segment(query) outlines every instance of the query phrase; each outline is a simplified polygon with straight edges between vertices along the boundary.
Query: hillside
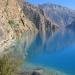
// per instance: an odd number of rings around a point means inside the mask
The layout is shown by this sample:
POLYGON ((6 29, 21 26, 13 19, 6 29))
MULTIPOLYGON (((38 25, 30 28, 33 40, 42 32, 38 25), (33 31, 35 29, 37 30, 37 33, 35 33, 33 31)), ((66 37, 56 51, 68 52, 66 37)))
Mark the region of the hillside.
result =
POLYGON ((27 2, 26 3, 25 1, 23 10, 27 17, 34 23, 40 34, 44 39, 45 40, 49 40, 47 39, 51 36, 50 35, 54 34, 54 32, 56 32, 59 28, 59 27, 56 23, 52 22, 51 21, 46 15, 44 11, 40 8, 38 8, 38 7, 31 4, 27 2))
POLYGON ((40 34, 45 40, 49 38, 50 36, 51 35, 59 29, 64 29, 65 25, 66 27, 69 26, 71 28, 70 26, 75 26, 70 24, 73 24, 71 23, 75 21, 75 11, 65 7, 59 5, 53 4, 44 4, 36 6, 33 5, 27 2, 25 2, 22 0, 1 0, 0 3, 0 20, 1 18, 0 23, 0 49, 1 49, 0 51, 2 51, 2 49, 7 49, 11 44, 15 42, 17 36, 20 37, 22 36, 22 33, 27 32, 25 33, 30 32, 34 33, 38 28, 38 30, 40 33, 40 34))
MULTIPOLYGON (((72 71, 72 70, 67 62, 70 61, 70 63, 73 62, 69 60, 65 61, 67 58, 66 57, 70 55, 71 56, 71 54, 68 53, 71 52, 73 56, 74 51, 73 53, 68 50, 69 51, 67 54, 67 50, 65 50, 65 48, 68 49, 67 47, 74 43, 74 34, 69 33, 69 30, 71 30, 75 31, 75 11, 68 8, 53 4, 44 4, 36 6, 24 1, 25 0, 0 0, 0 75, 67 75, 68 72, 64 71, 63 69, 67 67, 72 71), (61 31, 64 31, 64 34, 61 33, 61 31), (59 68, 60 66, 61 68, 61 69, 59 68), (63 57, 64 54, 64 59, 63 57), (67 73, 64 73, 65 72, 67 73)), ((73 63, 72 66, 74 66, 73 63)))
POLYGON ((3 50, 8 48, 9 47, 14 44, 17 37, 21 37, 23 33, 32 32, 33 34, 36 30, 36 29, 34 25, 26 16, 23 12, 22 8, 23 6, 23 1, 21 0, 0 0, 0 52, 3 52, 3 50))
POLYGON ((41 4, 43 5, 38 5, 39 8, 43 9, 43 10, 48 18, 53 22, 59 25, 59 26, 63 26, 64 27, 69 24, 71 24, 72 21, 75 20, 75 10, 73 10, 63 6, 55 4, 41 4))

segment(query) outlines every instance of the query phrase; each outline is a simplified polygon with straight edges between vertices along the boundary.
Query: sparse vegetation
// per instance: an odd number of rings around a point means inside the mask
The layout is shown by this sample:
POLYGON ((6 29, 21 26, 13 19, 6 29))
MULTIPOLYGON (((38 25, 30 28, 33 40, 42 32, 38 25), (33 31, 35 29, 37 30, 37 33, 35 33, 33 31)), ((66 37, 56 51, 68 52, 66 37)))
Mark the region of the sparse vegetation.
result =
POLYGON ((18 24, 16 24, 13 20, 9 20, 8 22, 12 28, 13 26, 14 28, 18 26, 18 24))
POLYGON ((19 67, 21 63, 21 61, 15 58, 10 56, 11 55, 5 55, 1 58, 0 59, 0 75, 17 75, 17 72, 19 67))
POLYGON ((13 26, 14 22, 13 20, 9 20, 8 22, 11 26, 12 24, 13 26))

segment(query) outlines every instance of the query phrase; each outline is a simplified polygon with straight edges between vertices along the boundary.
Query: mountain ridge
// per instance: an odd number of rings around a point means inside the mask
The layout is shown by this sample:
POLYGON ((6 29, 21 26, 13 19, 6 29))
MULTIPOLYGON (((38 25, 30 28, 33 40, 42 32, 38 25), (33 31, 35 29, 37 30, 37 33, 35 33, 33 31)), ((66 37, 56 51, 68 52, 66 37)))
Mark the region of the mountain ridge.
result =
POLYGON ((51 20, 53 21, 51 22, 54 22, 59 25, 66 25, 71 24, 71 23, 75 18, 75 10, 73 10, 63 6, 55 4, 41 4, 43 5, 38 5, 39 8, 43 9, 43 10, 46 14, 47 17, 51 20))

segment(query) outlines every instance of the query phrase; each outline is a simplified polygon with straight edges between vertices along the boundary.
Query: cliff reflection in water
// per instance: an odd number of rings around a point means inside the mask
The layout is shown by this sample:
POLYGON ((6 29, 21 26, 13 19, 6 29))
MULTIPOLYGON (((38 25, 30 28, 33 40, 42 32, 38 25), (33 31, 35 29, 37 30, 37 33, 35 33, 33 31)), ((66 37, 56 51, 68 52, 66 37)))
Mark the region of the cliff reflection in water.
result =
POLYGON ((44 38, 42 34, 40 35, 41 34, 37 34, 36 38, 28 49, 28 57, 27 55, 26 60, 29 64, 30 63, 37 65, 43 66, 56 69, 64 72, 70 73, 73 74, 71 73, 75 74, 75 63, 74 65, 75 59, 75 53, 74 55, 75 51, 74 52, 75 48, 75 33, 70 30, 65 30, 67 31, 63 31, 65 32, 63 33, 59 31, 55 32, 54 35, 51 35, 50 33, 49 37, 45 36, 46 39, 44 41, 43 38, 44 38))
POLYGON ((26 58, 27 52, 27 48, 30 46, 34 39, 36 35, 36 33, 29 32, 25 34, 24 34, 22 38, 21 39, 17 39, 15 44, 16 45, 10 48, 11 49, 13 50, 10 50, 12 54, 19 57, 23 57, 26 58))

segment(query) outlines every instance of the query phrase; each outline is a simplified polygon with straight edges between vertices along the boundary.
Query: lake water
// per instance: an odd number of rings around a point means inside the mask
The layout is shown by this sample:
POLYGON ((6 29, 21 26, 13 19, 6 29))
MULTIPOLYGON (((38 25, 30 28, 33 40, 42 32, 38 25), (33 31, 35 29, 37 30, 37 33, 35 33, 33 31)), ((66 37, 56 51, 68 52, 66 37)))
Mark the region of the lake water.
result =
POLYGON ((30 47, 28 49, 28 54, 26 60, 28 63, 41 66, 48 68, 51 68, 56 70, 61 71, 68 74, 73 75, 75 75, 75 36, 74 32, 70 31, 65 31, 64 33, 58 32, 57 32, 53 35, 48 36, 48 38, 46 35, 45 40, 43 36, 44 35, 37 34, 37 35, 34 40, 30 47))

